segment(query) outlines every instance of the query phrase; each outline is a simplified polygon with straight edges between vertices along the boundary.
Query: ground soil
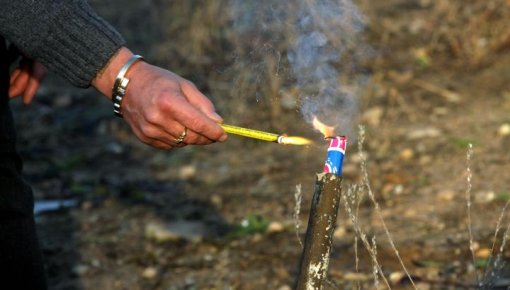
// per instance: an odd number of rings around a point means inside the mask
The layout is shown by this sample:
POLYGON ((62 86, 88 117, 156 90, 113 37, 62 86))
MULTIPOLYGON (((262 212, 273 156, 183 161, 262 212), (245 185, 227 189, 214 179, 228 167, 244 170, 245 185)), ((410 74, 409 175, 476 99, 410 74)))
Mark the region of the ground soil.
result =
MULTIPOLYGON (((78 206, 44 213, 36 216, 50 289, 291 289, 296 278, 301 248, 295 229, 296 186, 300 184, 303 199, 299 218, 301 239, 305 231, 316 172, 320 172, 325 156, 325 147, 307 123, 292 109, 271 117, 271 122, 256 119, 265 114, 266 108, 254 103, 249 116, 225 106, 223 115, 226 120, 248 120, 242 124, 261 129, 281 129, 291 134, 301 134, 315 139, 319 145, 304 147, 284 146, 231 137, 227 143, 169 151, 151 149, 137 141, 123 121, 113 116, 110 102, 94 91, 74 89, 58 78, 50 77, 32 106, 25 107, 18 101, 13 102, 19 131, 19 147, 25 161, 25 175, 33 186, 36 200, 77 199, 78 206)), ((375 52, 366 65, 370 78, 359 91, 360 110, 357 122, 365 126, 365 141, 360 156, 355 139, 349 146, 345 164, 344 191, 363 180, 361 156, 367 157, 367 172, 379 211, 366 195, 359 209, 361 228, 371 241, 375 235, 379 262, 393 289, 412 289, 383 230, 382 216, 404 263, 420 289, 475 289, 476 281, 490 266, 489 255, 498 218, 510 195, 510 152, 510 40, 509 29, 510 3, 506 1, 392 1, 360 1, 360 6, 368 20, 365 38, 375 52), (470 164, 472 176, 471 207, 475 262, 471 258, 467 222, 467 153, 469 143, 474 144, 470 164)), ((182 56, 170 57, 167 53, 180 50, 165 47, 172 40, 161 27, 169 24, 173 18, 164 16, 166 1, 91 1, 95 8, 123 32, 133 48, 193 80, 209 95, 223 95, 234 82, 227 76, 213 74, 226 66, 225 57, 192 62, 182 56), (114 3, 124 6, 121 14, 114 3)), ((330 265, 328 289, 372 289, 376 283, 385 288, 383 279, 374 280, 371 260, 360 241, 355 248, 356 230, 342 206, 330 265)), ((510 285, 510 272, 504 267, 491 281, 503 289, 510 285)), ((501 253, 503 261, 510 258, 510 252, 505 248, 501 253)), ((503 232, 510 221, 504 218, 503 232)))

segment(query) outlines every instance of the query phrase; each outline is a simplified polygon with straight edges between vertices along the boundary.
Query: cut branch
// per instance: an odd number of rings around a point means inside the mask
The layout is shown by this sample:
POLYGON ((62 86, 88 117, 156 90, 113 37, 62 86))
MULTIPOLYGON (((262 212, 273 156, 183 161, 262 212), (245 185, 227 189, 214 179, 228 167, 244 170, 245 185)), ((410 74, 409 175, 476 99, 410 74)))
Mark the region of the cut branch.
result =
POLYGON ((317 175, 315 187, 315 191, 313 196, 303 252, 301 258, 299 274, 296 289, 301 290, 322 289, 327 280, 327 274, 332 246, 333 235, 336 225, 339 204, 341 197, 341 185, 342 177, 329 173, 323 173, 317 175))

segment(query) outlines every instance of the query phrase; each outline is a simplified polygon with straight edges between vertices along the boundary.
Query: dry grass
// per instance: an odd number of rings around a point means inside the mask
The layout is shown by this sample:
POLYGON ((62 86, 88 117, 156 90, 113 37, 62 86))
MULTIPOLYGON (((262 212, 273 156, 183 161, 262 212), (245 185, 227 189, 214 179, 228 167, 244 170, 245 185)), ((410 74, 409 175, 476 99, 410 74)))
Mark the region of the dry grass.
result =
MULTIPOLYGON (((370 240, 361 223, 359 215, 359 208, 365 197, 365 192, 367 192, 374 212, 378 217, 382 226, 387 239, 405 274, 414 289, 418 289, 414 282, 410 273, 404 263, 383 218, 381 209, 371 188, 367 170, 366 156, 363 152, 363 143, 365 139, 365 133, 364 128, 360 126, 358 145, 358 150, 361 162, 360 166, 364 176, 363 183, 359 185, 351 185, 342 197, 342 201, 347 215, 350 219, 355 233, 354 241, 355 255, 355 272, 359 273, 358 239, 362 241, 362 243, 370 257, 372 264, 373 285, 374 289, 380 289, 380 278, 387 289, 391 289, 388 279, 383 272, 383 264, 378 259, 376 238, 375 234, 370 240)), ((502 209, 496 225, 487 266, 481 277, 475 269, 475 287, 479 289, 493 289, 495 283, 500 277, 501 271, 505 263, 503 259, 504 253, 510 233, 510 224, 509 220, 503 234, 500 235, 510 202, 508 200, 502 209)), ((467 184, 465 193, 467 232, 472 262, 472 266, 476 269, 477 258, 475 252, 475 239, 472 227, 473 220, 472 215, 472 197, 471 197, 473 174, 471 169, 471 165, 473 153, 473 145, 469 144, 466 156, 466 180, 467 184)), ((357 281, 357 289, 361 288, 360 283, 357 281)), ((466 285, 471 285, 468 281, 466 285)))
POLYGON ((295 198, 295 205, 293 215, 294 224, 295 226, 296 236, 300 246, 301 246, 302 249, 304 246, 302 240, 300 236, 301 222, 300 215, 302 199, 301 184, 297 185, 296 184, 296 188, 294 196, 295 198))
POLYGON ((510 48, 510 23, 507 21, 501 21, 510 17, 510 9, 508 1, 498 0, 484 1, 477 4, 479 5, 466 5, 465 1, 447 1, 439 1, 434 5, 432 13, 436 18, 436 22, 440 24, 440 28, 432 35, 432 39, 436 39, 438 44, 435 49, 447 49, 453 56, 461 61, 463 65, 467 65, 471 67, 479 67, 485 65, 495 60, 493 57, 494 54, 510 48))
MULTIPOLYGON (((298 114, 300 89, 296 84, 287 60, 287 54, 296 35, 293 29, 297 7, 292 4, 283 4, 279 1, 264 0, 245 4, 253 6, 253 21, 244 26, 236 22, 240 17, 232 14, 232 3, 240 3, 244 1, 160 1, 147 1, 156 7, 157 14, 148 16, 158 18, 157 25, 161 27, 161 42, 154 50, 153 55, 157 62, 191 79, 213 99, 220 112, 229 117, 229 121, 242 125, 280 129, 296 122, 300 122, 303 118, 298 114), (286 20, 262 18, 269 15, 279 15, 286 20)), ((393 23, 369 23, 370 31, 382 47, 395 40, 394 34, 412 34, 420 53, 416 57, 427 57, 436 59, 453 57, 462 68, 479 69, 497 60, 498 54, 510 50, 510 22, 504 20, 510 17, 510 6, 507 0, 487 0, 467 5, 465 0, 438 0, 434 1, 409 1, 428 10, 426 18, 415 20, 410 26, 415 25, 415 31, 405 31, 400 27, 395 28, 393 23)), ((380 263, 377 259, 377 246, 374 238, 367 236, 360 224, 359 209, 366 193, 380 219, 390 244, 408 277, 412 281, 380 213, 380 208, 370 186, 366 165, 362 163, 364 186, 350 188, 344 198, 344 205, 355 231, 355 271, 359 272, 358 240, 364 245, 372 260, 375 285, 382 284, 391 289, 380 263)), ((510 228, 506 227, 498 247, 498 240, 507 208, 507 202, 497 223, 492 246, 492 254, 489 265, 480 283, 488 289, 502 267, 503 254, 510 228)), ((357 54, 356 39, 343 39, 334 33, 328 37, 336 41, 335 45, 357 54)), ((470 185, 471 174, 468 167, 467 205, 470 245, 472 252, 474 235, 471 228, 470 185)), ((355 58, 346 58, 334 64, 337 69, 347 71, 358 66, 355 58)), ((294 221, 299 221, 301 190, 296 188, 296 207, 294 211, 294 221)), ((390 5, 400 5, 404 1, 389 1, 390 5)), ((359 0, 364 6, 374 2, 366 0, 359 0)), ((297 222, 295 230, 299 233, 300 226, 297 222)), ((226 253, 225 263, 229 260, 226 253)), ((310 8, 312 14, 317 12, 310 8)), ((314 1, 306 0, 308 4, 314 1)), ((224 277, 219 280, 223 283, 224 277)))
MULTIPOLYGON (((160 47, 161 60, 178 71, 184 66, 183 74, 198 82, 199 87, 206 88, 221 111, 226 113, 232 122, 251 126, 281 128, 301 117, 297 114, 288 114, 289 107, 281 103, 289 99, 295 103, 294 109, 298 109, 300 89, 294 82, 286 55, 296 35, 291 24, 297 20, 292 17, 297 8, 289 3, 283 22, 267 18, 256 18, 282 12, 282 4, 268 0, 257 2, 247 26, 237 22, 241 18, 230 13, 231 1, 202 1, 174 1, 164 6, 163 14, 168 15, 164 33, 167 40, 160 47), (181 17, 173 17, 174 11, 179 11, 181 17), (175 59, 186 59, 186 66, 175 59)), ((429 12, 422 23, 417 20, 417 32, 424 41, 418 46, 426 57, 450 56, 458 60, 458 64, 475 69, 494 62, 496 54, 510 49, 510 22, 501 20, 510 16, 508 1, 500 0, 483 1, 477 4, 467 5, 461 0, 453 1, 441 0, 437 1, 421 1, 429 12)), ((355 249, 357 254, 359 239, 369 253, 373 262, 374 283, 376 287, 382 282, 386 287, 391 288, 377 257, 375 238, 368 237, 359 223, 358 211, 365 191, 380 218, 388 240, 404 271, 412 283, 411 276, 406 268, 380 213, 380 209, 369 183, 366 165, 361 165, 364 176, 364 187, 349 188, 344 204, 356 232, 355 249)), ((501 263, 503 248, 506 243, 507 229, 496 257, 491 259, 492 265, 481 280, 482 286, 488 286, 501 268, 501 263)), ((470 248, 474 256, 470 200, 468 195, 467 202, 470 248)), ((353 39, 330 38, 337 39, 339 47, 355 50, 353 39)), ((296 189, 296 207, 294 211, 294 221, 299 221, 300 189, 296 189)), ((497 225, 493 246, 493 253, 496 248, 496 241, 502 222, 506 206, 497 225)), ((347 61, 335 64, 339 70, 357 66, 347 61)), ((379 40, 384 45, 393 40, 384 32, 379 40)), ((379 23, 371 23, 371 30, 377 35, 379 23)), ((356 253, 355 271, 359 271, 359 258, 356 253)), ((383 24, 382 29, 397 32, 388 27, 383 24)), ((299 233, 300 226, 297 222, 295 230, 299 233)), ((233 1, 239 5, 243 2, 233 1)))
MULTIPOLYGON (((355 31, 367 19, 356 13, 338 17, 338 23, 323 22, 313 0, 304 0, 287 3, 271 0, 266 0, 249 3, 237 0, 191 1, 146 0, 135 5, 127 3, 125 8, 135 12, 121 17, 113 13, 118 10, 109 7, 109 3, 93 0, 91 4, 113 14, 104 15, 118 27, 130 27, 122 31, 135 47, 142 46, 152 61, 165 66, 191 79, 214 100, 220 111, 231 116, 233 122, 259 123, 259 127, 286 127, 302 117, 294 111, 299 110, 301 89, 297 87, 287 60, 287 54, 297 36, 296 25, 301 7, 308 7, 308 13, 317 20, 317 26, 322 29, 334 46, 343 50, 343 57, 333 65, 343 73, 339 81, 348 85, 361 70, 369 70, 374 65, 364 64, 365 56, 373 54, 367 46, 360 46, 359 39, 364 36, 355 31), (336 30, 330 27, 343 27, 336 30)), ((510 18, 510 6, 507 0, 489 0, 466 4, 464 0, 412 1, 393 1, 378 5, 390 12, 405 5, 418 7, 427 11, 420 14, 422 18, 410 19, 408 28, 398 26, 390 21, 368 23, 370 40, 382 47, 409 37, 416 43, 404 44, 416 47, 417 58, 432 58, 433 62, 441 64, 444 57, 457 59, 460 67, 474 69, 485 66, 497 60, 498 54, 510 50, 510 22, 504 20, 510 18)), ((372 1, 360 0, 356 3, 363 7, 373 6, 372 1)), ((413 17, 412 10, 408 17, 413 17)))
MULTIPOLYGON (((193 1, 175 1, 166 6, 166 13, 172 15, 173 11, 178 11, 185 17, 170 18, 165 30, 168 40, 160 47, 170 67, 181 67, 174 59, 185 59, 189 64, 184 74, 190 76, 203 75, 198 81, 200 87, 207 87, 220 110, 226 112, 232 122, 250 126, 256 123, 260 127, 285 127, 285 122, 294 122, 299 115, 285 115, 288 109, 281 104, 285 96, 295 101, 298 110, 300 89, 295 85, 286 56, 296 33, 290 24, 296 21, 293 17, 296 6, 288 4, 284 23, 267 17, 272 13, 282 13, 281 3, 265 0, 251 7, 253 15, 246 23, 236 23, 241 17, 230 13, 230 1, 208 1, 204 3, 193 1)), ((509 22, 500 20, 508 15, 508 1, 497 0, 466 6, 464 1, 452 1, 440 0, 424 5, 430 12, 418 32, 425 41, 422 45, 423 51, 430 57, 437 55, 449 55, 458 60, 459 65, 477 68, 493 61, 493 54, 506 50, 510 47, 509 22)), ((381 281, 386 287, 391 288, 377 259, 377 249, 374 238, 368 237, 359 224, 358 210, 365 191, 380 218, 388 240, 405 273, 412 283, 411 276, 406 268, 380 213, 380 209, 369 183, 366 165, 361 165, 364 176, 364 186, 350 189, 344 204, 356 232, 355 245, 356 252, 359 239, 369 253, 373 262, 374 283, 376 287, 381 281)), ((337 46, 355 51, 354 40, 330 37, 338 41, 337 46)), ((502 248, 490 273, 486 273, 482 283, 486 285, 501 261, 502 248)), ((294 213, 294 221, 299 221, 300 190, 296 189, 296 207, 294 213)), ((356 67, 350 62, 338 62, 337 69, 356 67)), ((468 197, 468 224, 471 224, 470 205, 468 197)), ((377 32, 378 23, 371 23, 372 29, 377 32)), ((359 258, 356 254, 356 271, 359 271, 359 258)), ((472 230, 469 226, 470 241, 474 240, 472 230)), ((392 40, 381 37, 382 43, 392 40)), ((496 231, 497 237, 500 226, 501 218, 496 231)), ((301 225, 296 224, 297 233, 301 225)), ((239 5, 243 2, 233 1, 239 5)))

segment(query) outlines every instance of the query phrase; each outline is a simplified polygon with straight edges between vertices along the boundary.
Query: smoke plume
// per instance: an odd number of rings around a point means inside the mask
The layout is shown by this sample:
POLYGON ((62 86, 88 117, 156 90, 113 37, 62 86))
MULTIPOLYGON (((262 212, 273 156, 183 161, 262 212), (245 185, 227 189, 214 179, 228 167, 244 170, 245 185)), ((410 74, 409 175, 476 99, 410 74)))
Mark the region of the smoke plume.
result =
MULTIPOLYGON (((361 35, 365 27, 365 19, 357 7, 351 0, 304 0, 288 1, 268 0, 254 1, 232 0, 233 14, 233 22, 246 45, 253 45, 248 56, 253 57, 260 53, 273 53, 275 58, 284 58, 285 62, 279 59, 277 64, 288 67, 278 67, 278 71, 287 73, 286 80, 292 80, 294 86, 298 89, 300 109, 306 121, 311 122, 315 116, 328 125, 336 127, 339 134, 349 134, 358 110, 358 99, 356 95, 363 75, 359 69, 359 62, 365 57, 368 50, 361 40, 361 35)), ((260 58, 262 62, 268 59, 260 58)))

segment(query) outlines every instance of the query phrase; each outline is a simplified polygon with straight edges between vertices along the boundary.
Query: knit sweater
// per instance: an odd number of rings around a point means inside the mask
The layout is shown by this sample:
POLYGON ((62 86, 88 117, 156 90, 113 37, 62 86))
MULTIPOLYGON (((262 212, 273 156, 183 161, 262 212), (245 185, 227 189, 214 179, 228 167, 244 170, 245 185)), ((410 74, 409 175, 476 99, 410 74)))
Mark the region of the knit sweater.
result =
POLYGON ((80 87, 88 87, 93 79, 120 47, 124 45, 125 41, 117 31, 95 13, 85 0, 0 0, 0 34, 16 46, 23 54, 40 62, 51 71, 56 73, 68 80, 74 85, 80 87))

